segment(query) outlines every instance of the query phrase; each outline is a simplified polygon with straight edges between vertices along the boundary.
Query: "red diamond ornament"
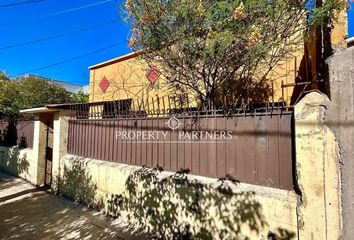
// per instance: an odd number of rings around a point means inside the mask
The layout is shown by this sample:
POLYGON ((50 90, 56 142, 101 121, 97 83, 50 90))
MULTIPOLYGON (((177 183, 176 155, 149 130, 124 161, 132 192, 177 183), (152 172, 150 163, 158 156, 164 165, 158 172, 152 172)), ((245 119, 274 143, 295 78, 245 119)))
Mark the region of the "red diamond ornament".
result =
POLYGON ((152 66, 147 70, 146 77, 150 82, 153 86, 156 83, 159 78, 161 74, 161 72, 157 67, 157 66, 152 65, 154 66, 152 66))
POLYGON ((106 92, 106 91, 110 85, 110 83, 106 77, 103 77, 103 78, 100 83, 99 86, 103 93, 106 92))

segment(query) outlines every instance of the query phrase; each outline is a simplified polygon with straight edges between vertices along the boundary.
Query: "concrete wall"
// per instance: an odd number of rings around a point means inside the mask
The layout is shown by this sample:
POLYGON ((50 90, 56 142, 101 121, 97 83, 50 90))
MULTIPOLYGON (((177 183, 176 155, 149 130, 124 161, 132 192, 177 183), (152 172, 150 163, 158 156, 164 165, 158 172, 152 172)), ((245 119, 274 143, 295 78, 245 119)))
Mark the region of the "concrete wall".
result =
POLYGON ((327 96, 316 92, 311 92, 296 106, 295 113, 296 155, 296 170, 297 180, 301 194, 301 200, 298 207, 299 227, 299 239, 309 239, 330 240, 339 239, 342 232, 341 205, 340 171, 339 152, 339 148, 337 140, 334 134, 328 126, 327 109, 331 104, 327 96))
MULTIPOLYGON (((53 121, 52 117, 54 113, 41 113, 38 120, 34 122, 34 128, 33 149, 18 149, 18 147, 8 148, 0 147, 0 168, 8 172, 21 177, 27 180, 33 184, 37 186, 43 186, 45 182, 46 153, 47 135, 47 123, 53 121)), ((58 151, 56 152, 53 151, 53 154, 59 157, 58 151)), ((60 128, 57 128, 58 131, 62 129, 64 134, 67 131, 60 128)), ((57 138, 61 136, 61 133, 56 135, 57 138)), ((52 144, 48 142, 48 146, 52 146, 52 144)), ((65 147, 65 145, 61 145, 61 147, 65 147)), ((49 141, 53 140, 50 137, 49 141)), ((53 150, 55 149, 53 146, 53 150)))
POLYGON ((17 176, 19 176, 24 179, 25 179, 34 184, 36 184, 37 174, 37 162, 35 158, 32 149, 20 149, 16 147, 9 148, 0 146, 0 169, 17 176))
POLYGON ((43 144, 42 144, 40 140, 40 136, 43 131, 43 126, 40 121, 35 121, 34 126, 34 130, 33 149, 20 149, 17 147, 7 148, 9 147, 0 147, 0 169, 15 175, 23 178, 27 180, 33 184, 38 186, 42 185, 44 181, 44 177, 41 173, 42 169, 42 164, 38 160, 40 149, 43 144))
POLYGON ((93 207, 97 207, 112 215, 119 216, 131 223, 144 227, 154 233, 159 233, 170 239, 190 234, 198 239, 244 239, 241 237, 249 237, 249 239, 266 239, 270 236, 276 236, 280 239, 297 239, 297 216, 296 211, 297 197, 294 192, 233 182, 227 180, 221 181, 213 179, 182 174, 176 174, 112 163, 78 157, 70 155, 63 156, 64 169, 59 186, 59 192, 74 199, 79 202, 86 202, 93 207))
POLYGON ((53 176, 52 187, 53 191, 58 189, 59 179, 62 174, 64 166, 62 161, 61 160, 64 155, 66 155, 67 151, 68 132, 69 124, 68 112, 64 111, 59 111, 61 112, 56 112, 54 115, 54 122, 53 127, 54 125, 53 133, 54 137, 53 142, 53 155, 52 174, 53 176))
POLYGON ((354 233, 354 160, 354 79, 354 46, 343 51, 338 51, 327 61, 329 69, 329 77, 331 101, 328 107, 328 126, 334 133, 338 141, 341 155, 340 156, 342 178, 343 208, 343 222, 344 226, 343 239, 346 240, 353 239, 354 233))

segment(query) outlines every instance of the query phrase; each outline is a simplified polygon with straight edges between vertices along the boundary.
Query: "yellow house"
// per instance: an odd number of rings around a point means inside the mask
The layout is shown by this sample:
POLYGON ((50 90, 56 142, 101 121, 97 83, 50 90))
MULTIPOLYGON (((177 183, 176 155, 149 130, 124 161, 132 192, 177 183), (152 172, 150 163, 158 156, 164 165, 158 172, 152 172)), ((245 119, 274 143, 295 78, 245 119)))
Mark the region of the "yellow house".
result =
MULTIPOLYGON (((90 67, 90 102, 111 101, 129 99, 133 99, 133 101, 142 100, 146 102, 150 101, 153 98, 161 98, 173 95, 165 86, 162 76, 159 76, 155 84, 152 84, 149 79, 149 72, 151 72, 151 67, 138 58, 141 53, 132 53, 104 62, 90 67)), ((275 101, 279 101, 282 97, 282 91, 281 84, 295 83, 294 82, 301 64, 303 53, 298 53, 291 58, 285 59, 277 68, 273 70, 270 76, 271 81, 274 82, 275 101)), ((284 91, 284 100, 289 103, 293 92, 291 88, 286 88, 284 91)))

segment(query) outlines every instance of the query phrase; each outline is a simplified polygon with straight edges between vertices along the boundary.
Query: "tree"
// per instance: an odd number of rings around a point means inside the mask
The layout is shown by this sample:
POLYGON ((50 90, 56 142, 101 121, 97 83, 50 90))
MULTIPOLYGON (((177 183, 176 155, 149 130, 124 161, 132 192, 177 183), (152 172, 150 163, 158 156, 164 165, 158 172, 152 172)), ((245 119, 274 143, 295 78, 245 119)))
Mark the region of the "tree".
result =
POLYGON ((307 1, 303 0, 216 0, 176 0, 172 1, 150 0, 126 0, 126 6, 128 23, 133 27, 129 44, 133 51, 143 50, 142 59, 151 65, 156 64, 160 67, 165 78, 167 86, 176 92, 192 92, 202 104, 208 101, 216 103, 223 97, 237 102, 242 98, 248 98, 254 101, 265 101, 269 99, 270 89, 268 75, 280 61, 288 57, 303 45, 304 32, 308 29, 308 25, 329 23, 333 17, 334 11, 342 8, 345 1, 341 0, 326 0, 324 5, 320 8, 310 8, 314 0, 307 1))
POLYGON ((0 116, 18 117, 20 109, 23 109, 43 106, 49 104, 55 104, 70 103, 78 101, 82 102, 87 100, 83 94, 72 94, 65 90, 65 88, 56 84, 34 76, 26 77, 22 77, 12 80, 4 73, 0 73, 0 116))
POLYGON ((16 98, 19 94, 15 86, 5 74, 1 74, 0 85, 0 117, 3 117, 4 115, 9 116, 13 116, 17 114, 20 107, 20 105, 16 98))
POLYGON ((20 78, 14 81, 14 83, 17 87, 20 94, 20 99, 22 102, 22 106, 27 108, 32 107, 37 107, 42 106, 46 104, 55 104, 66 103, 71 102, 71 94, 63 87, 54 83, 50 82, 34 76, 28 77, 20 78))
POLYGON ((77 92, 79 93, 73 93, 71 96, 71 100, 72 98, 71 102, 76 103, 85 103, 89 102, 89 94, 87 94, 81 91, 77 92))
POLYGON ((10 80, 5 72, 1 72, 0 70, 0 83, 4 82, 2 81, 10 80))

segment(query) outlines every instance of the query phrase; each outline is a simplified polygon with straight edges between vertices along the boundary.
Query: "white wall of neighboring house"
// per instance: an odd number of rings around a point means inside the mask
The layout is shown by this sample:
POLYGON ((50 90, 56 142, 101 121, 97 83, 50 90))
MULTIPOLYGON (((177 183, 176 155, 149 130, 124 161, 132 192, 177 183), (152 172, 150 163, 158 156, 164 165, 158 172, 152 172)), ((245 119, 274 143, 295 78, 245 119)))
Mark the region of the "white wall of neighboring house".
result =
POLYGON ((44 77, 38 75, 28 74, 29 75, 25 75, 25 77, 35 77, 51 82, 61 86, 65 88, 68 92, 73 93, 84 92, 82 93, 88 94, 89 92, 89 85, 79 85, 70 83, 63 81, 52 79, 44 77))

